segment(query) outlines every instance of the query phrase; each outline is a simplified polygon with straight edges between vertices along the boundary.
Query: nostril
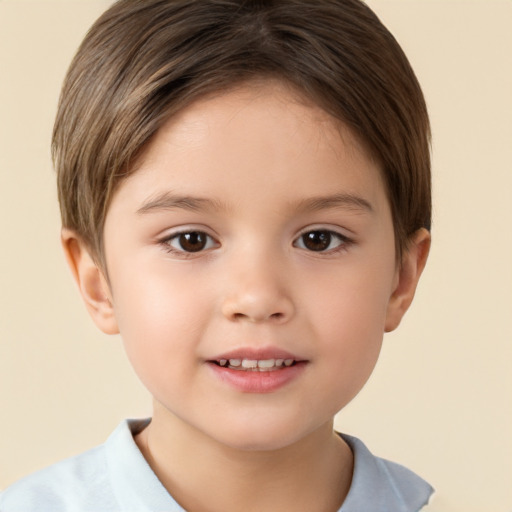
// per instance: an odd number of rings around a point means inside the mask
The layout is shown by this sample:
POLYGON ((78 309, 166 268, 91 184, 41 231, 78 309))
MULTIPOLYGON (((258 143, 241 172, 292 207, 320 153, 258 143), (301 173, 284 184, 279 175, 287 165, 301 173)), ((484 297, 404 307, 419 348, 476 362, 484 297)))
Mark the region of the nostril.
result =
POLYGON ((237 312, 232 315, 232 320, 245 320, 258 321, 273 320, 278 321, 282 320, 285 316, 282 312, 278 312, 268 315, 250 315, 242 313, 237 312))
POLYGON ((231 321, 238 322, 248 322, 255 323, 264 322, 281 323, 285 322, 293 316, 294 310, 292 302, 285 296, 276 294, 271 295, 267 294, 244 293, 225 298, 221 308, 222 315, 231 321))

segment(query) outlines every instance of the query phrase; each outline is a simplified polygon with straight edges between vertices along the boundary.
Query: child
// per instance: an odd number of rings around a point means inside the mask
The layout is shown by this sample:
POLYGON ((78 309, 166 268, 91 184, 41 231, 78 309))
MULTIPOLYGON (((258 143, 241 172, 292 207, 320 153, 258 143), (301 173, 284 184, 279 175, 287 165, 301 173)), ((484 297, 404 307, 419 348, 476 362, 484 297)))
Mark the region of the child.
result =
POLYGON ((86 305, 95 323, 106 333, 120 333, 134 369, 155 400, 152 419, 123 422, 104 445, 42 471, 12 486, 0 496, 1 512, 53 511, 216 511, 415 512, 426 504, 433 489, 409 469, 373 456, 359 439, 333 432, 333 418, 362 388, 376 363, 384 332, 395 329, 411 302, 429 250, 430 208, 429 124, 424 100, 416 78, 398 44, 366 5, 358 0, 119 0, 95 23, 77 53, 64 84, 54 131, 53 146, 63 224, 62 239, 65 253, 86 305))

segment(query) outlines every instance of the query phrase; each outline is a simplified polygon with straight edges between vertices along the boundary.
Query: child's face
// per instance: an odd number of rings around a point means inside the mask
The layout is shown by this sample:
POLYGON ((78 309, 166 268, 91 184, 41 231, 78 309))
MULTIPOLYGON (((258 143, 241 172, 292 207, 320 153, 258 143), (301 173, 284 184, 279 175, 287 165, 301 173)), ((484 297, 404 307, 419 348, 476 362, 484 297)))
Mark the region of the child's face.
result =
POLYGON ((115 193, 106 219, 104 241, 113 312, 134 369, 156 400, 155 420, 181 425, 228 445, 246 449, 270 449, 285 446, 331 424, 334 414, 351 400, 367 380, 377 360, 384 331, 396 324, 396 290, 401 277, 395 261, 394 233, 390 209, 377 164, 372 161, 347 129, 335 124, 321 109, 303 104, 283 86, 269 85, 242 88, 214 98, 199 101, 171 120, 160 130, 143 156, 140 167, 115 193), (259 360, 263 371, 240 369, 240 364, 251 367, 259 360))

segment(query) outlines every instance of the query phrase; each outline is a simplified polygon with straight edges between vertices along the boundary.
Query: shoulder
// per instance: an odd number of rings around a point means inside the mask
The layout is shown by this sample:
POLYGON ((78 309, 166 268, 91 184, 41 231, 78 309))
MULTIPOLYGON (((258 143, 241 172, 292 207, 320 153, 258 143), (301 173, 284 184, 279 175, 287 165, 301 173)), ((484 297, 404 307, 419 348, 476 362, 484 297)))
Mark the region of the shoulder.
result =
MULTIPOLYGON (((110 484, 108 476, 107 464, 104 446, 100 446, 78 456, 67 459, 35 473, 17 482, 1 493, 0 498, 0 511, 5 512, 57 512, 64 511, 68 512, 86 510, 95 510, 95 504, 99 503, 108 507, 110 501, 108 497, 110 484)), ((106 512, 110 508, 104 508, 106 512)))
POLYGON ((125 420, 117 427, 104 444, 81 455, 60 462, 23 479, 11 486, 0 495, 0 512, 100 512, 138 511, 142 512, 165 511, 182 511, 163 486, 149 466, 134 441, 134 436, 149 423, 149 419, 141 420, 125 420))
POLYGON ((354 468, 352 484, 348 495, 340 512, 357 512, 363 510, 371 510, 375 512, 387 512, 391 509, 395 512, 417 512, 428 503, 429 499, 433 492, 433 488, 419 476, 402 465, 374 456, 360 440, 343 434, 342 437, 352 449, 354 456, 354 468))

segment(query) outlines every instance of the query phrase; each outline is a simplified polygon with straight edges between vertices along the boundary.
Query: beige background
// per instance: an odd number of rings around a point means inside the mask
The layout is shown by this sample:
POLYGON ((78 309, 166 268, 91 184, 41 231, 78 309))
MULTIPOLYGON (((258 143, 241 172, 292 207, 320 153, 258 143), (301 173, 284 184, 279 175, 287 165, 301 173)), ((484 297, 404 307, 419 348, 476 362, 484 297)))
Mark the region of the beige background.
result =
MULTIPOLYGON (((438 489, 434 510, 449 512, 512 512, 512 228, 512 2, 506 1, 370 0, 371 5, 403 45, 424 87, 434 129, 435 246, 415 303, 399 331, 387 336, 380 364, 367 387, 337 418, 337 428, 361 437, 375 453, 404 463, 423 475, 438 489)), ((149 415, 149 400, 128 365, 118 339, 100 335, 86 315, 64 263, 58 242, 59 220, 49 153, 49 140, 60 84, 70 59, 89 25, 110 2, 106 0, 0 0, 0 459, 0 489, 27 473, 102 442, 123 417, 149 415)))

